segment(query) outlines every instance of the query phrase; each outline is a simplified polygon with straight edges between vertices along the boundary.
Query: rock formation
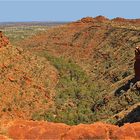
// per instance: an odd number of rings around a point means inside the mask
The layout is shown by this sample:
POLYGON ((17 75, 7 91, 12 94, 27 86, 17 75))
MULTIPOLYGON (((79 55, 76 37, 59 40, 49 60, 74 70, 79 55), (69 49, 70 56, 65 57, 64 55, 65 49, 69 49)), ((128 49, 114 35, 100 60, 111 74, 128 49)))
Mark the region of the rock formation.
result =
POLYGON ((103 16, 98 16, 94 18, 92 17, 88 17, 82 18, 79 22, 81 21, 83 23, 88 23, 101 22, 105 22, 109 21, 109 19, 103 16))
POLYGON ((140 47, 136 47, 135 52, 135 65, 134 63, 135 76, 136 81, 139 81, 140 79, 140 47))
POLYGON ((127 23, 136 24, 140 24, 140 19, 127 19, 119 17, 112 19, 111 21, 119 23, 127 23))
POLYGON ((12 139, 34 139, 39 140, 43 139, 44 140, 48 140, 52 139, 59 140, 63 139, 64 140, 77 140, 84 139, 82 140, 88 139, 92 140, 96 139, 100 139, 111 140, 111 139, 126 140, 130 139, 132 140, 139 139, 140 137, 140 123, 126 124, 124 126, 120 127, 112 125, 99 122, 94 124, 80 124, 76 126, 71 126, 61 123, 55 123, 40 121, 32 121, 14 120, 16 121, 4 122, 0 122, 0 134, 1 132, 0 138, 7 140, 12 139))

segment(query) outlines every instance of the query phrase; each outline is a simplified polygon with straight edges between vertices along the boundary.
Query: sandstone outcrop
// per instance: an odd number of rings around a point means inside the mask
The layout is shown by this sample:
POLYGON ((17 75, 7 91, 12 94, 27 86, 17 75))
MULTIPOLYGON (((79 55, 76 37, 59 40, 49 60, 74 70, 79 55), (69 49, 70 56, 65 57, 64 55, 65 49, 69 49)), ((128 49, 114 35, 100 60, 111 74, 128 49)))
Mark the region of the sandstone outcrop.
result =
POLYGON ((140 24, 140 19, 127 19, 119 17, 112 19, 111 21, 119 23, 127 23, 136 24, 140 24))
POLYGON ((95 21, 94 18, 90 17, 85 17, 87 18, 82 18, 80 21, 84 23, 91 23, 95 21))
POLYGON ((135 52, 135 65, 134 63, 135 76, 136 81, 139 81, 140 79, 140 47, 136 47, 135 52))
POLYGON ((91 140, 95 139, 99 139, 112 140, 110 139, 126 140, 130 139, 132 140, 139 139, 140 137, 140 123, 125 124, 124 126, 120 127, 112 125, 99 122, 92 124, 80 124, 76 126, 71 126, 61 123, 54 123, 42 121, 32 121, 14 120, 16 121, 5 122, 1 122, 0 125, 0 131, 1 135, 0 138, 7 139, 31 139, 42 140, 40 139, 47 140, 53 139, 60 140, 60 139, 67 140, 89 139, 91 140))
POLYGON ((87 24, 92 23, 97 23, 95 22, 102 23, 111 23, 111 22, 119 24, 136 24, 134 25, 140 24, 140 19, 127 19, 119 17, 117 17, 113 19, 109 19, 103 16, 99 16, 95 17, 94 18, 92 17, 85 17, 78 21, 79 24, 80 22, 83 23, 89 23, 87 24))
POLYGON ((100 16, 95 17, 94 19, 99 22, 104 22, 109 21, 109 19, 105 17, 100 15, 100 16))
POLYGON ((89 23, 100 22, 105 22, 109 21, 109 19, 103 16, 98 16, 94 18, 92 17, 88 17, 82 18, 79 22, 85 23, 89 23))

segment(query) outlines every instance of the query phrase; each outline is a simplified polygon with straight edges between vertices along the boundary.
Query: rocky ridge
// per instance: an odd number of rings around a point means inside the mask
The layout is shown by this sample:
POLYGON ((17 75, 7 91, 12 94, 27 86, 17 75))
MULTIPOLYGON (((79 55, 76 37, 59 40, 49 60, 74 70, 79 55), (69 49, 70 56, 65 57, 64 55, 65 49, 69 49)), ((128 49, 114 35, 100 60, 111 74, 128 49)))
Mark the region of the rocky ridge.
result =
POLYGON ((135 140, 140 138, 140 123, 126 124, 124 126, 120 127, 114 125, 106 124, 99 122, 92 124, 80 124, 76 126, 71 126, 61 123, 56 123, 40 121, 32 121, 14 120, 16 121, 4 122, 0 122, 0 134, 1 132, 0 138, 4 140, 9 140, 14 139, 12 140, 21 139, 32 139, 41 140, 39 139, 47 140, 51 139, 62 140, 72 140, 89 139, 93 140, 94 139, 102 139, 107 140, 114 139, 123 140, 129 140, 127 139, 135 140))
POLYGON ((105 22, 103 23, 108 22, 112 22, 116 23, 114 22, 119 23, 127 23, 136 24, 140 24, 140 19, 127 19, 119 17, 113 18, 114 19, 109 19, 106 17, 99 15, 101 16, 93 17, 95 18, 91 17, 87 17, 83 18, 80 20, 78 20, 78 22, 87 23, 101 22, 105 22))

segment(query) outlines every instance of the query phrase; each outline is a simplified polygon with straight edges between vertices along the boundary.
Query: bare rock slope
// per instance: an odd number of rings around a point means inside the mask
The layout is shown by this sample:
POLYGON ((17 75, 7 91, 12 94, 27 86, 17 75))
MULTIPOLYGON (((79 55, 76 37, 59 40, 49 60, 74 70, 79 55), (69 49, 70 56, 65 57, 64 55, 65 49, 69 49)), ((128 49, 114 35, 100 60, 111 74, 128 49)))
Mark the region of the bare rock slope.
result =
POLYGON ((29 52, 25 53, 23 49, 12 46, 10 44, 7 38, 1 32, 0 35, 0 94, 0 119, 9 119, 18 118, 31 119, 34 114, 39 108, 43 108, 46 110, 52 103, 51 99, 55 92, 53 88, 55 85, 57 81, 57 72, 53 66, 51 66, 47 60, 33 55, 29 52))

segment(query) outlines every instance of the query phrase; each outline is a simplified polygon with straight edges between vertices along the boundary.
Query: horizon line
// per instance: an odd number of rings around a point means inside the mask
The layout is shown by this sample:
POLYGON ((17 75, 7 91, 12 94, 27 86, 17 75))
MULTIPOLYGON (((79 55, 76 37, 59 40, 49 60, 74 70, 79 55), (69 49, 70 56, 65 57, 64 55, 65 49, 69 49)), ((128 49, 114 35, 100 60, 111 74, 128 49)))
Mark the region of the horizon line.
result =
MULTIPOLYGON (((55 21, 51 20, 29 20, 25 21, 19 20, 15 21, 17 20, 13 21, 15 20, 11 21, 0 21, 0 23, 32 23, 30 22, 36 23, 40 22, 41 23, 66 23, 64 22, 68 23, 66 22, 72 22, 77 21, 82 19, 81 17, 80 19, 74 20, 57 20, 59 21, 53 20, 55 21)), ((87 16, 82 18, 92 17, 91 18, 101 17, 99 16, 104 17, 108 19, 111 20, 118 18, 120 18, 128 20, 136 20, 140 19, 140 17, 136 18, 127 18, 119 16, 112 18, 110 18, 106 16, 99 15, 94 17, 92 16, 87 16)))

